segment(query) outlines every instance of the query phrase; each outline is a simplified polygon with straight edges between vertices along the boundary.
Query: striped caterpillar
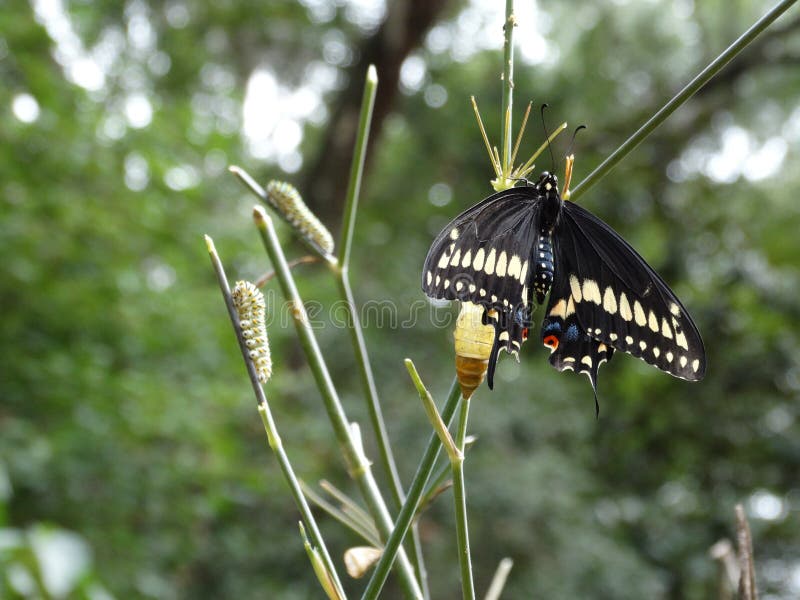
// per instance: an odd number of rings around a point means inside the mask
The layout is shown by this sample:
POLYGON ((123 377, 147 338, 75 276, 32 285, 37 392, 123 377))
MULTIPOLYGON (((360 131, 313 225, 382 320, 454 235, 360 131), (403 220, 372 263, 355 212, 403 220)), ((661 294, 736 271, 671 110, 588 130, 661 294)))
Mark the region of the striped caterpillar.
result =
POLYGON ((266 187, 267 200, 273 208, 309 242, 328 256, 333 253, 334 247, 333 237, 328 230, 306 205, 295 187, 288 183, 274 180, 268 183, 266 187))
POLYGON ((272 370, 272 363, 265 323, 265 302, 263 294, 253 283, 246 281, 238 281, 235 285, 232 296, 242 330, 242 334, 248 349, 249 355, 254 364, 259 382, 264 383, 270 378, 272 370))

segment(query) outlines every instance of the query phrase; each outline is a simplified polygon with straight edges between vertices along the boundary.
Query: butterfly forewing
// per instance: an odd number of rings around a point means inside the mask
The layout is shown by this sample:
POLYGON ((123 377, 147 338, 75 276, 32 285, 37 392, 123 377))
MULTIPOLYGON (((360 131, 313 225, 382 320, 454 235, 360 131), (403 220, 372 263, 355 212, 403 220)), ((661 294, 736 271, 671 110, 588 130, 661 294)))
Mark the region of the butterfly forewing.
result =
POLYGON ((530 285, 531 271, 530 256, 536 233, 538 191, 532 187, 509 189, 493 195, 461 214, 443 229, 430 248, 424 264, 422 287, 426 294, 435 298, 468 301, 484 307, 484 322, 495 327, 495 338, 489 361, 487 378, 489 387, 493 388, 493 378, 499 351, 503 349, 510 353, 517 353, 527 337, 531 311, 530 300, 530 285))
POLYGON ((465 300, 492 309, 506 311, 529 304, 529 258, 535 235, 534 220, 536 216, 535 204, 537 199, 531 188, 516 188, 493 195, 460 215, 443 229, 430 248, 424 264, 422 287, 426 294, 435 298, 465 300))
POLYGON ((672 291, 636 251, 606 224, 581 207, 565 201, 559 222, 554 233, 557 277, 568 285, 560 286, 567 301, 571 300, 578 320, 588 335, 616 349, 633 355, 675 376, 689 380, 701 380, 705 371, 705 352, 698 330, 685 309, 672 291))

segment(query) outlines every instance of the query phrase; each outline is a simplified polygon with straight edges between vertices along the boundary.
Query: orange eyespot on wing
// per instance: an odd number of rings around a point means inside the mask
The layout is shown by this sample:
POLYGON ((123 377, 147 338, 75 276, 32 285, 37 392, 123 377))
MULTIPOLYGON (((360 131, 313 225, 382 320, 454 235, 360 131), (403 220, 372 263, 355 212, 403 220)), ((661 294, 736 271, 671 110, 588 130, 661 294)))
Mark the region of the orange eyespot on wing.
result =
POLYGON ((559 343, 559 338, 556 336, 551 334, 544 337, 543 342, 544 345, 549 348, 553 351, 557 350, 559 343))

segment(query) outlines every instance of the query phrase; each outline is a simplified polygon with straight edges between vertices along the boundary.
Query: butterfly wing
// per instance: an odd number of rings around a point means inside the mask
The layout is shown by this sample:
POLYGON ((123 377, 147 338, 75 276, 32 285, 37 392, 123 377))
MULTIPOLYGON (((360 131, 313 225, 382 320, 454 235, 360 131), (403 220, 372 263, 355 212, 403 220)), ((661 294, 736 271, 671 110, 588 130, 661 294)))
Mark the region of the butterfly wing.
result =
POLYGON ((572 306, 578 324, 592 339, 637 357, 674 376, 693 381, 702 379, 705 373, 706 359, 702 340, 695 324, 679 300, 663 280, 627 242, 606 224, 583 208, 571 202, 565 202, 554 232, 555 272, 560 285, 554 285, 547 317, 563 302, 564 308, 572 306))
POLYGON ((579 321, 576 311, 576 304, 570 294, 570 288, 568 279, 556 275, 541 331, 543 344, 550 349, 550 364, 559 371, 569 370, 587 375, 593 388, 596 410, 599 414, 599 408, 596 391, 598 371, 601 364, 611 359, 614 349, 605 343, 589 336, 579 321))
POLYGON ((447 225, 435 239, 427 255, 423 269, 422 289, 430 297, 442 299, 468 301, 484 307, 484 323, 494 325, 495 337, 489 361, 488 379, 489 387, 493 387, 493 376, 499 350, 516 353, 526 338, 530 319, 529 258, 535 239, 540 195, 536 187, 520 187, 503 191, 491 196, 464 212, 447 225))
POLYGON ((493 324, 495 331, 495 336, 489 358, 487 374, 487 381, 489 388, 493 390, 493 378, 500 350, 504 350, 510 354, 517 356, 522 344, 527 340, 529 329, 531 325, 531 316, 533 309, 532 304, 525 307, 521 306, 514 311, 485 311, 484 316, 485 324, 493 324))
POLYGON ((534 187, 520 187, 500 192, 489 197, 461 214, 445 227, 433 242, 424 263, 422 289, 430 297, 442 299, 469 301, 487 308, 507 311, 516 306, 526 306, 529 300, 528 279, 529 254, 535 237, 534 223, 537 215, 538 197, 534 187))

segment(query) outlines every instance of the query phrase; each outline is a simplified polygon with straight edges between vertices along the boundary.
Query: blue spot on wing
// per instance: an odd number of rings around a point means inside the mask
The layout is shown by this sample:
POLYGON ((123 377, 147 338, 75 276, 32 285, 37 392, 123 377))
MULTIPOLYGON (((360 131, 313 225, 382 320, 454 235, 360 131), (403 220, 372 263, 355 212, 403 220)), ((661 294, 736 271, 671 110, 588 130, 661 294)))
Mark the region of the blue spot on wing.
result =
POLYGON ((581 336, 581 332, 577 325, 573 323, 568 328, 565 334, 565 341, 577 341, 581 336))
POLYGON ((546 320, 543 324, 542 330, 544 335, 545 334, 553 332, 557 334, 561 334, 561 326, 560 322, 556 321, 548 321, 546 320))

